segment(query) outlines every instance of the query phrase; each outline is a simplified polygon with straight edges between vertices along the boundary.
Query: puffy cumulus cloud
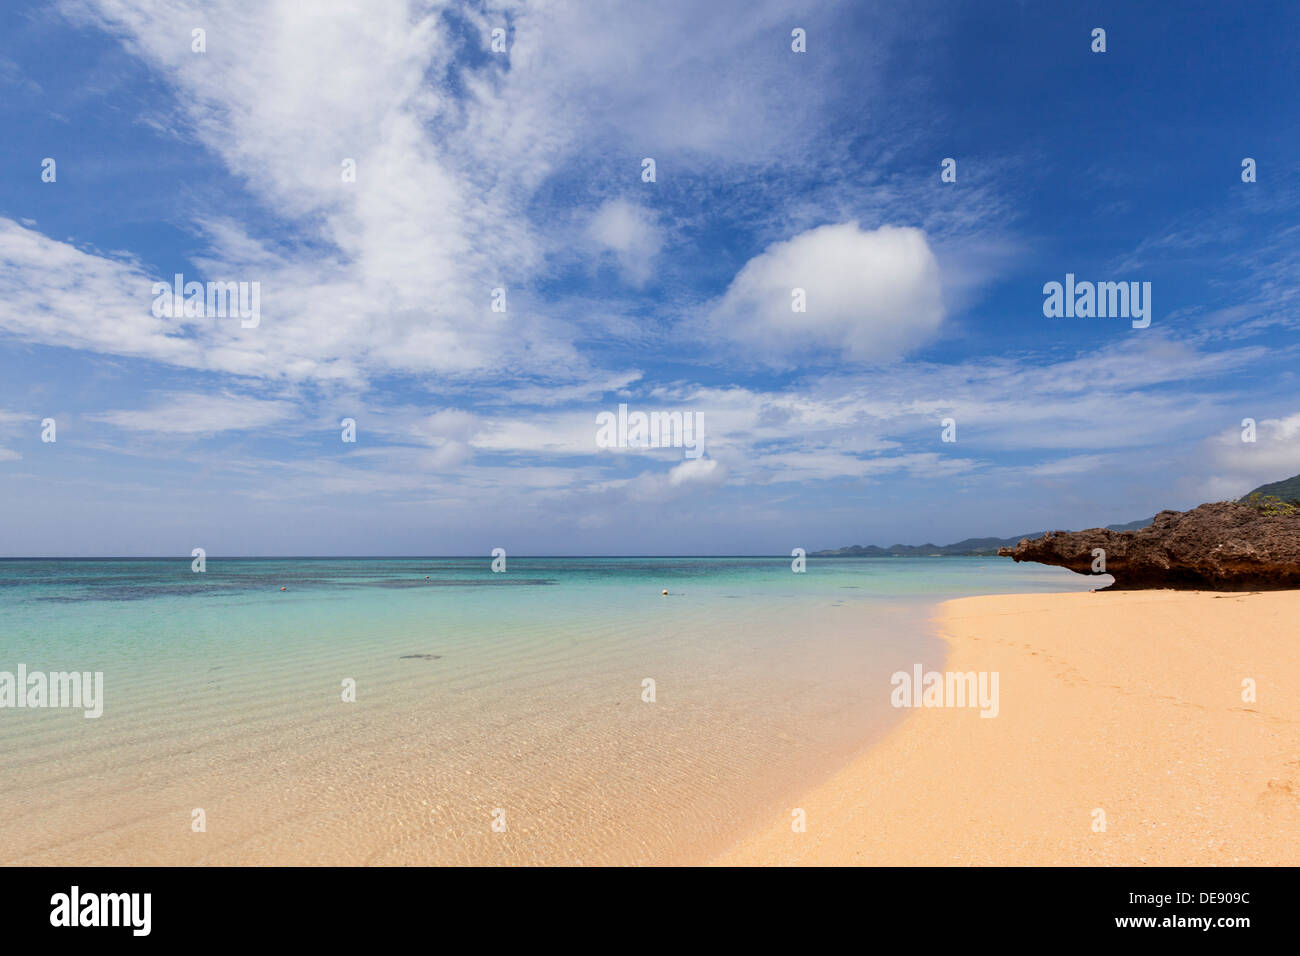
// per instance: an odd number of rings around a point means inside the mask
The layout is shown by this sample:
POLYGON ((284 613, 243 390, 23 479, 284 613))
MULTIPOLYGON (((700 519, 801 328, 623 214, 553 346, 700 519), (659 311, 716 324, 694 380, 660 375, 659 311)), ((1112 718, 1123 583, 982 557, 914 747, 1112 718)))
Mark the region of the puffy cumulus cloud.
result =
POLYGON ((1290 477, 1300 472, 1300 411, 1287 417, 1258 419, 1255 428, 1255 442, 1243 440, 1244 427, 1232 427, 1216 434, 1203 443, 1204 455, 1198 457, 1210 464, 1203 482, 1207 498, 1236 498, 1262 484, 1290 477))
POLYGON ((719 484, 725 479, 726 469, 716 460, 702 457, 685 461, 671 469, 668 475, 668 485, 675 487, 692 484, 719 484))
POLYGON ((587 228, 587 236, 598 251, 612 254, 626 278, 638 285, 644 284, 652 275, 655 260, 663 244, 663 234, 653 215, 644 208, 622 199, 613 199, 605 202, 593 213, 587 228))
POLYGON ((480 427, 478 417, 467 411, 452 408, 438 411, 428 416, 424 421, 424 428, 431 437, 462 441, 468 441, 480 427))
POLYGON ((922 231, 912 228, 887 226, 865 231, 854 221, 815 228, 770 246, 743 266, 710 313, 709 324, 712 333, 738 343, 753 359, 782 367, 802 357, 825 355, 867 363, 886 363, 931 340, 944 320, 939 266, 922 231), (806 311, 794 311, 795 289, 802 289, 806 298, 806 311))
POLYGON ((628 501, 638 503, 661 502, 689 495, 710 493, 725 483, 728 473, 726 466, 714 459, 703 457, 684 461, 665 472, 646 472, 627 482, 616 486, 628 501))

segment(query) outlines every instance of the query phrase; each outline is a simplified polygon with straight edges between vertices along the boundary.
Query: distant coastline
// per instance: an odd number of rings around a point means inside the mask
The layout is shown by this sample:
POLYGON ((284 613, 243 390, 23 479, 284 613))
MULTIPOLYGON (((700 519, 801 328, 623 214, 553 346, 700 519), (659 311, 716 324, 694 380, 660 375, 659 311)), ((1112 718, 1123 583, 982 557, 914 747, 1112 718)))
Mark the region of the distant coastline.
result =
MULTIPOLYGON (((916 557, 939 556, 997 556, 999 547, 1013 547, 1025 538, 1037 538, 1046 533, 1041 531, 1007 538, 969 538, 952 544, 941 546, 930 544, 912 545, 896 544, 886 547, 871 545, 855 545, 809 553, 809 557, 916 557)), ((1110 531, 1133 531, 1149 526, 1154 519, 1149 518, 1122 524, 1106 525, 1110 531)))
MULTIPOLYGON (((1000 548, 1015 548, 1021 541, 1038 539, 1052 532, 1040 531, 1006 538, 970 538, 944 546, 929 543, 918 545, 895 544, 887 547, 872 545, 857 545, 811 552, 808 557, 927 557, 950 556, 997 556, 1000 548)), ((1300 474, 1291 477, 1262 485, 1243 495, 1239 502, 1258 501, 1255 496, 1300 505, 1300 474)), ((1137 531, 1148 527, 1156 521, 1154 517, 1126 523, 1100 526, 1107 530, 1116 532, 1137 531)), ((1057 534, 1070 534, 1069 530, 1053 529, 1057 534)))

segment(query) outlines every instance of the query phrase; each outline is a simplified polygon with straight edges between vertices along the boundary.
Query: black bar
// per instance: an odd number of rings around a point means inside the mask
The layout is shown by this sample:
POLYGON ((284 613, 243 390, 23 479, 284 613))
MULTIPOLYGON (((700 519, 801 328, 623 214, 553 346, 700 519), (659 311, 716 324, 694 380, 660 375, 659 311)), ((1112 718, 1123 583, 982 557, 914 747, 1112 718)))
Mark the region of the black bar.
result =
POLYGON ((615 945, 691 946, 691 925, 705 938, 769 941, 777 934, 803 935, 809 946, 844 934, 867 945, 901 931, 927 943, 1122 939, 1179 946, 1198 939, 1228 945, 1288 931, 1295 869, 1146 868, 1142 869, 965 869, 653 870, 558 869, 545 872, 395 868, 0 868, 0 918, 6 942, 108 941, 180 943, 285 942, 299 947, 408 938, 452 947, 454 938, 484 943, 521 933, 536 942, 583 939, 615 945), (144 910, 123 910, 118 926, 53 926, 58 893, 70 898, 75 885, 84 909, 86 896, 102 894, 149 894, 149 933, 136 936, 144 910), (1132 919, 1155 921, 1148 925, 1119 925, 1132 919), (1187 921, 1212 920, 1208 929, 1187 921))

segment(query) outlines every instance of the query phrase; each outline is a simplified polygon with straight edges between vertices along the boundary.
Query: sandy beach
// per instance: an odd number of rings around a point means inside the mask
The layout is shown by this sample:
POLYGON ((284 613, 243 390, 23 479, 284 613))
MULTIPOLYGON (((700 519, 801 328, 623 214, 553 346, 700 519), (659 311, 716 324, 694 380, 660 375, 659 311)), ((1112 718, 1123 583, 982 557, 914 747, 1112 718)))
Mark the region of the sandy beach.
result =
POLYGON ((917 708, 883 741, 800 799, 807 831, 794 833, 789 813, 752 833, 714 861, 728 865, 1300 865, 1300 591, 1249 593, 1131 591, 963 598, 942 604, 936 624, 951 648, 945 670, 999 672, 999 715, 987 720, 974 708, 917 708), (1256 700, 1242 700, 1245 680, 1254 681, 1256 700))

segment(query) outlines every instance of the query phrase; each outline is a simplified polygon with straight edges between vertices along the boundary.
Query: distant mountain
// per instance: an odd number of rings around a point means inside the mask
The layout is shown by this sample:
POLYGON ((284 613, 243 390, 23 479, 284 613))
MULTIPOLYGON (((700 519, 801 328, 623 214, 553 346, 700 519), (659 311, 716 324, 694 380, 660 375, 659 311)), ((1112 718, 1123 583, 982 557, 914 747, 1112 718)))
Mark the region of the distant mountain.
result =
MULTIPOLYGON (((842 548, 812 552, 809 557, 882 557, 886 556, 905 557, 938 556, 995 556, 999 547, 1014 547, 1024 538, 1039 538, 1046 532, 1039 532, 1007 538, 970 538, 944 546, 925 544, 917 546, 897 544, 888 547, 856 545, 842 548)), ((1153 518, 1126 523, 1106 526, 1110 531, 1128 531, 1141 529, 1151 525, 1153 518)))
POLYGON ((1263 496, 1274 496, 1286 501, 1295 501, 1300 502, 1300 474, 1286 479, 1262 485, 1243 497, 1243 499, 1255 494, 1263 496))

